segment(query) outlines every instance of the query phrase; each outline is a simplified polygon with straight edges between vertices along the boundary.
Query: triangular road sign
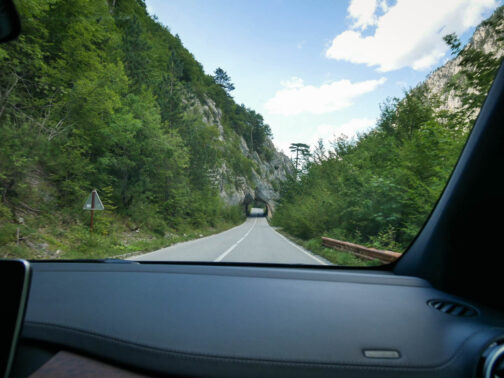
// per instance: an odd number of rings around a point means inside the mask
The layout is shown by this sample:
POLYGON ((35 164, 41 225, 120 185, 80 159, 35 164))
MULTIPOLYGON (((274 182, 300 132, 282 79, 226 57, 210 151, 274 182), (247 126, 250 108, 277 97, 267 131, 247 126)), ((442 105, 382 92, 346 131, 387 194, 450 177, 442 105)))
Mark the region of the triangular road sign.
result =
POLYGON ((87 198, 83 208, 85 210, 104 210, 104 208, 103 204, 100 199, 96 190, 93 190, 89 195, 87 198), (93 201, 93 195, 94 197, 94 204, 93 201))

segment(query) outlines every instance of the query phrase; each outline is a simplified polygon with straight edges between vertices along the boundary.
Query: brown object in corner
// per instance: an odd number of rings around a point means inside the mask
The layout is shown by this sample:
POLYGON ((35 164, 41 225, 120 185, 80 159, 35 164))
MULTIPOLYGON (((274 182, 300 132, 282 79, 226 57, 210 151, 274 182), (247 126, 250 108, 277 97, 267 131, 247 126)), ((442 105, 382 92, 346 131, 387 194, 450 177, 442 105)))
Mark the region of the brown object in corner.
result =
POLYGON ((51 378, 74 377, 107 377, 128 378, 147 377, 149 376, 139 374, 83 356, 64 351, 60 351, 52 358, 34 373, 29 377, 34 378, 51 378))

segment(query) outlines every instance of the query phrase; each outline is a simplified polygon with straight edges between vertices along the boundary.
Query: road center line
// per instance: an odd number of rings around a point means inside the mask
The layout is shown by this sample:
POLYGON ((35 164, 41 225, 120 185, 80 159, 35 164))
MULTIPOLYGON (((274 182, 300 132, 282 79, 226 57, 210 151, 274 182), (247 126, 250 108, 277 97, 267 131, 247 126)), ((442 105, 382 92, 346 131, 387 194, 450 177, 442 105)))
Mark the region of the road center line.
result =
POLYGON ((255 218, 255 220, 252 226, 246 234, 234 244, 223 253, 214 260, 214 262, 219 262, 223 260, 232 250, 248 236, 256 224, 257 222, 257 218, 255 218))

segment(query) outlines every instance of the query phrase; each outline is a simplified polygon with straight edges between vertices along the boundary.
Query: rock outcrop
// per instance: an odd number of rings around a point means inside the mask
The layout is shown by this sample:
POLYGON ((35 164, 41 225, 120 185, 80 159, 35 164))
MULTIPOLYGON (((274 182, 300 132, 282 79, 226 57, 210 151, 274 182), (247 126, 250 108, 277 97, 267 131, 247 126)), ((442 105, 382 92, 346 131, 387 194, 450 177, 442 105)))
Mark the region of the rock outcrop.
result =
MULTIPOLYGON (((462 109, 463 104, 455 89, 449 86, 450 81, 462 70, 463 52, 469 49, 474 49, 482 52, 486 54, 490 54, 495 58, 502 58, 504 55, 504 44, 502 39, 504 31, 504 18, 501 16, 504 11, 501 7, 489 19, 477 27, 470 40, 464 48, 461 53, 431 73, 424 83, 427 87, 429 93, 433 96, 438 96, 440 106, 437 110, 447 111, 452 113, 462 109)), ((479 109, 472 109, 467 115, 473 121, 479 113, 479 109)), ((474 88, 466 88, 469 92, 474 91, 474 88)))
POLYGON ((199 115, 204 123, 209 127, 215 127, 218 131, 218 137, 225 149, 226 144, 238 141, 241 154, 254 163, 249 177, 238 175, 231 169, 228 161, 224 161, 211 175, 214 183, 219 189, 221 198, 231 205, 246 205, 252 202, 257 201, 264 203, 270 212, 274 211, 275 203, 279 196, 279 190, 280 182, 284 181, 294 168, 289 158, 277 150, 270 139, 266 140, 264 149, 269 151, 268 158, 259 155, 257 151, 251 150, 244 139, 233 132, 226 134, 222 122, 222 112, 211 99, 205 97, 204 101, 193 100, 190 112, 199 115))

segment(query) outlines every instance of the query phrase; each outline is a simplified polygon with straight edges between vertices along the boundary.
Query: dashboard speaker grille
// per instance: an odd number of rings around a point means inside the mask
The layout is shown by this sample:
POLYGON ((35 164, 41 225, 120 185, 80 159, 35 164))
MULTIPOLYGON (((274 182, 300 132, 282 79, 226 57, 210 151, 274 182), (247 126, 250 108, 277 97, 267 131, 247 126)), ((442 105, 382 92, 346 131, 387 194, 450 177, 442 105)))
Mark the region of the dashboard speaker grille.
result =
POLYGON ((473 308, 469 306, 463 304, 441 300, 431 300, 427 302, 429 306, 437 310, 442 312, 453 316, 466 317, 477 316, 477 311, 473 308))

